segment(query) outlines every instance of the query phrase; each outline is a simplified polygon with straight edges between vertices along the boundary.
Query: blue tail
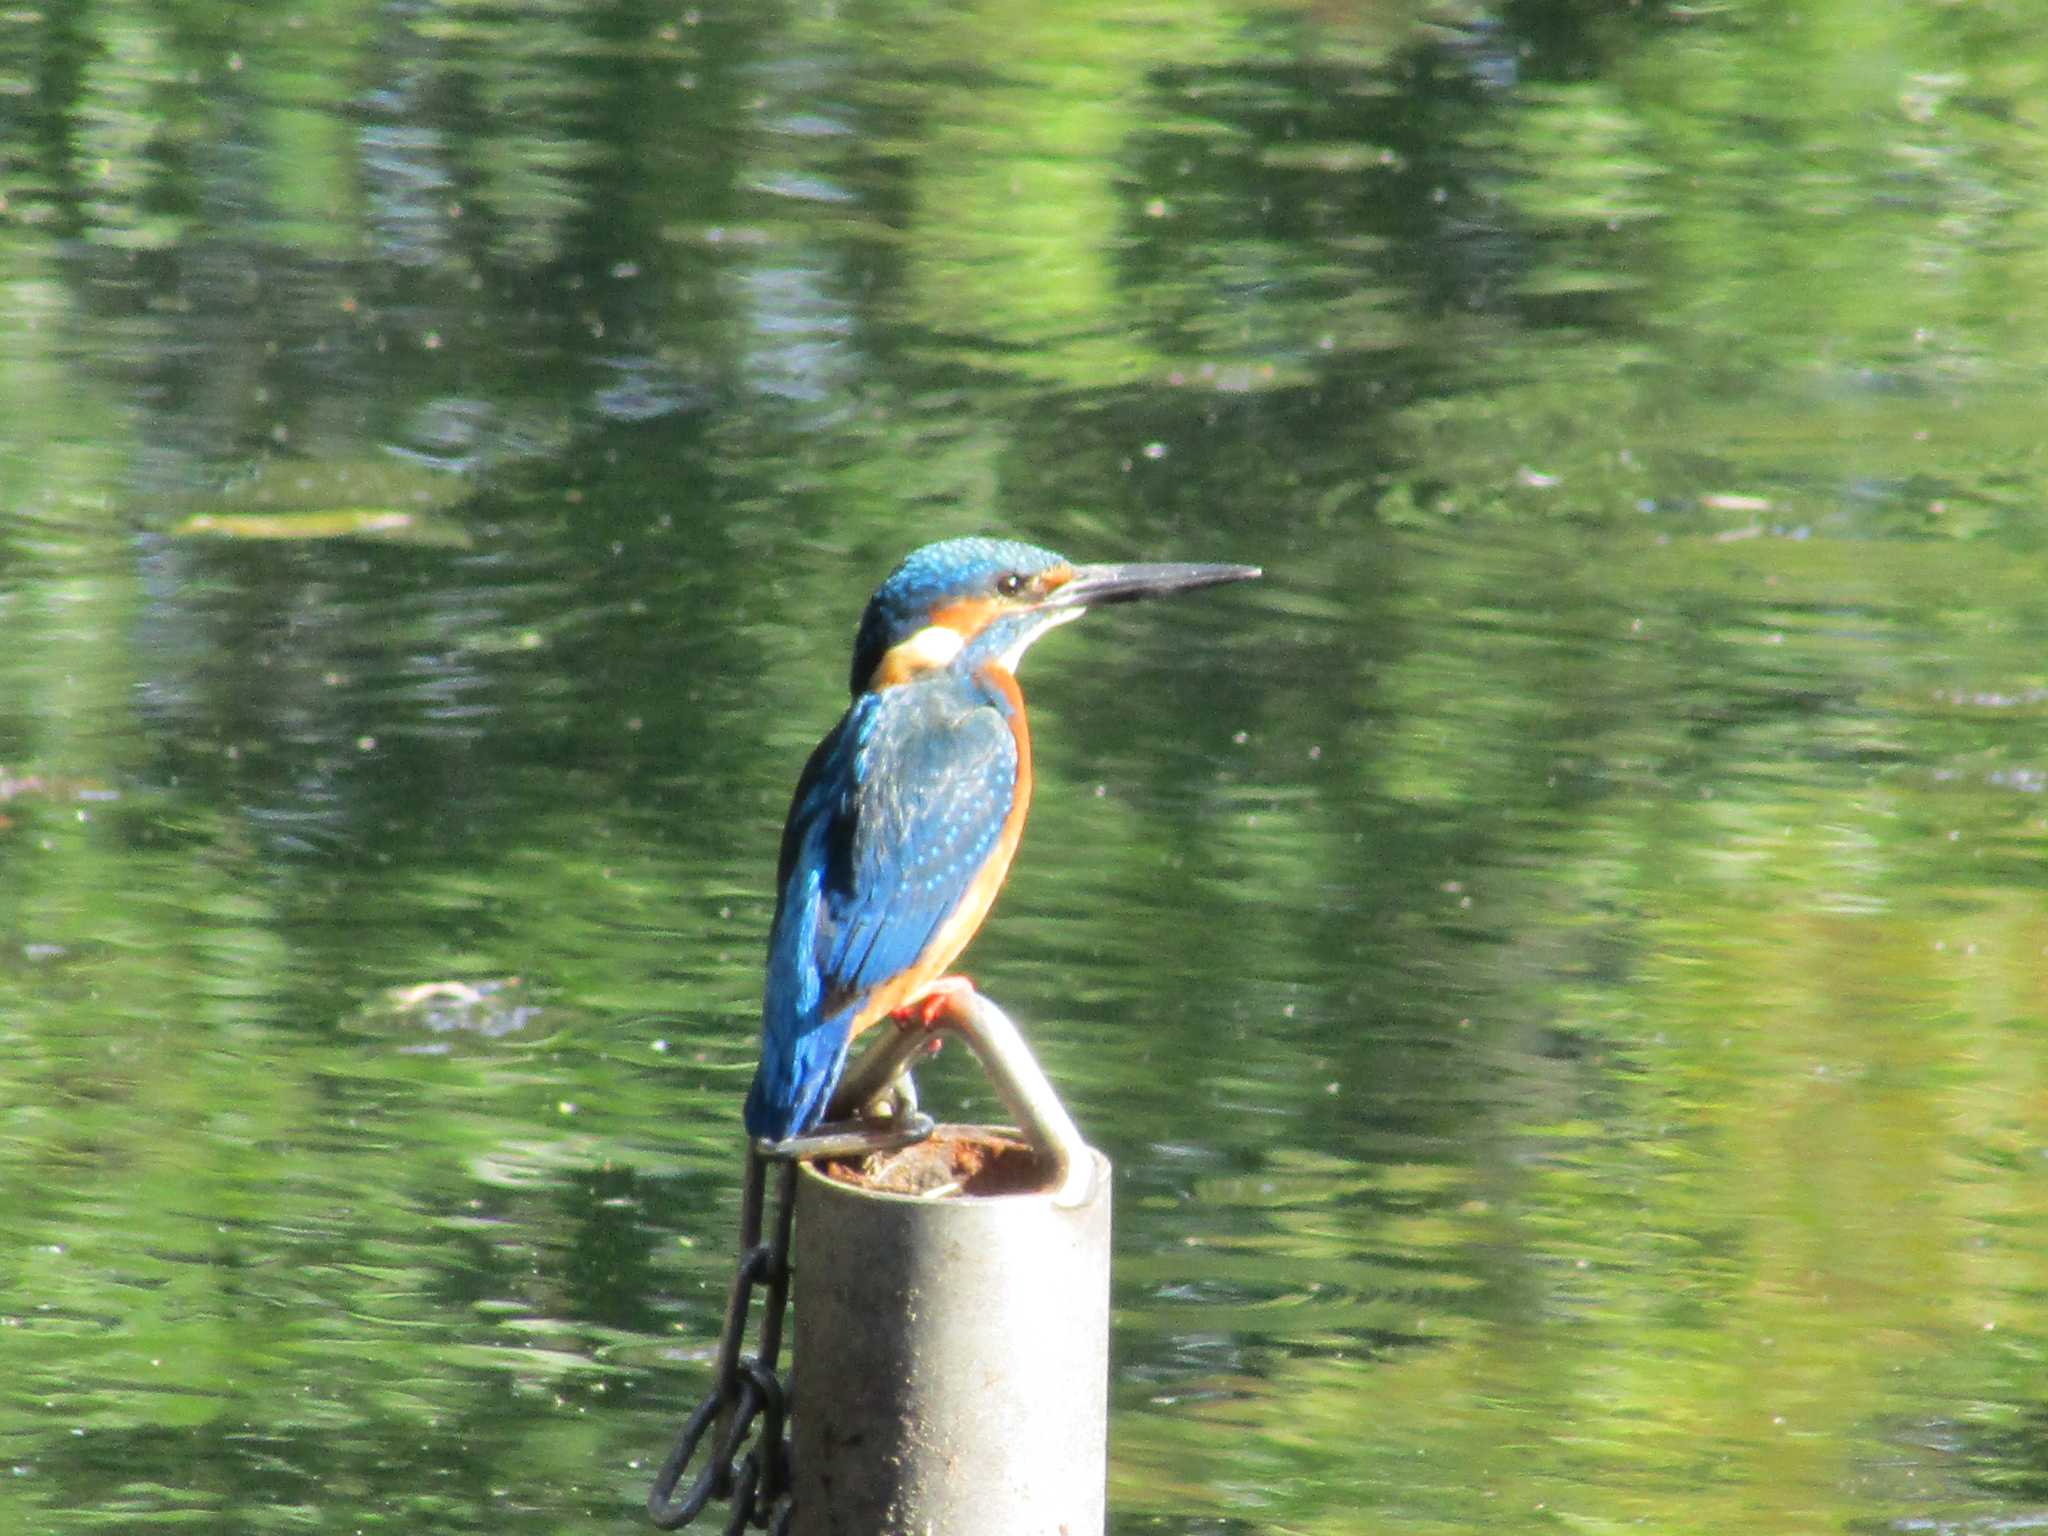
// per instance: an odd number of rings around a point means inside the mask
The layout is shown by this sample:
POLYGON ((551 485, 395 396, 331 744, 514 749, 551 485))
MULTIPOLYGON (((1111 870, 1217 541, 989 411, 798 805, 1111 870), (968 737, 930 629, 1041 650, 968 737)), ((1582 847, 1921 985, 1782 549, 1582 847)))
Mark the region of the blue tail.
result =
POLYGON ((819 1121, 842 1073, 849 1040, 850 1017, 844 1014, 822 1021, 797 1037, 791 1050, 777 1051, 772 1041, 766 1041, 746 1102, 743 1122, 750 1137, 779 1141, 808 1130, 819 1121))

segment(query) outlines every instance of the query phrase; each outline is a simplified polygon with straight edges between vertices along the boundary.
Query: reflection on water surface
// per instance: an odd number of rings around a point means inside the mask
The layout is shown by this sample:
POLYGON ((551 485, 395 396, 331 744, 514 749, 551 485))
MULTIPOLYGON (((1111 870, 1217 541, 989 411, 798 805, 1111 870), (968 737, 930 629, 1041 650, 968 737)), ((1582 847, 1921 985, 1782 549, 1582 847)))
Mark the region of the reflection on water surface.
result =
MULTIPOLYGON (((1024 855, 971 967, 1019 1019, 1120 1175, 1112 1524, 1121 1531, 2020 1529, 2048 1518, 2048 1113, 2040 461, 2043 46, 1996 11, 1055 5, 1028 12, 340 4, 261 16, 204 4, 45 7, 0 19, 0 488, 0 1179, 13 1239, 1 1277, 0 1501, 22 1530, 146 1525, 529 1530, 630 1520, 677 1412, 703 1389, 723 1290, 775 835, 798 764, 838 709, 846 643, 866 589, 912 544, 971 529, 1028 535, 1080 556, 1257 560, 1269 578, 1231 603, 1101 616, 1031 658, 1041 789, 1024 855)), ((926 1094, 992 1114, 973 1075, 942 1059, 926 1094)))

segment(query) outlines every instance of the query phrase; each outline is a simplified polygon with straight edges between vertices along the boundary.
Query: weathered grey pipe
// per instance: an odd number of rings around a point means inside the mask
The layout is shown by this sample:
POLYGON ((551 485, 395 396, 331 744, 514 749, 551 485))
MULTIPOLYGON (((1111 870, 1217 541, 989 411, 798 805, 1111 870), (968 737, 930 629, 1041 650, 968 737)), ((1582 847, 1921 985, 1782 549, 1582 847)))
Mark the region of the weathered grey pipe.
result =
MULTIPOLYGON (((1082 1141, 1006 1016, 978 996, 940 1022, 968 1039, 1020 1121, 1040 1174, 1039 1187, 1025 1193, 934 1198, 878 1192, 832 1180, 807 1163, 798 1170, 794 1253, 793 1536, 1100 1536, 1105 1520, 1111 1185, 1109 1162, 1082 1141)), ((895 1065, 870 1057, 854 1089, 885 1090, 908 1052, 895 1065)))
POLYGON ((1098 1536, 1105 1520, 1110 1184, 1107 1160, 1089 1148, 1096 1175, 1088 1202, 1061 1207, 1046 1193, 932 1199, 873 1192, 838 1183, 805 1164, 799 1171, 794 1237, 793 1536, 1098 1536))

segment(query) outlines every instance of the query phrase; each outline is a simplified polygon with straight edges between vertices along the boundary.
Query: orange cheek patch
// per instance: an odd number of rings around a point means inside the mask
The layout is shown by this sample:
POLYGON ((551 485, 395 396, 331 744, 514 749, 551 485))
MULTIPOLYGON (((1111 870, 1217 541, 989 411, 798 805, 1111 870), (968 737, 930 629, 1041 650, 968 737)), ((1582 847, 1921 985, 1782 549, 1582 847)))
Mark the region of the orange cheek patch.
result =
POLYGON ((995 616, 1002 606, 997 599, 976 597, 962 600, 932 609, 930 617, 933 624, 952 629, 968 640, 980 633, 995 616))

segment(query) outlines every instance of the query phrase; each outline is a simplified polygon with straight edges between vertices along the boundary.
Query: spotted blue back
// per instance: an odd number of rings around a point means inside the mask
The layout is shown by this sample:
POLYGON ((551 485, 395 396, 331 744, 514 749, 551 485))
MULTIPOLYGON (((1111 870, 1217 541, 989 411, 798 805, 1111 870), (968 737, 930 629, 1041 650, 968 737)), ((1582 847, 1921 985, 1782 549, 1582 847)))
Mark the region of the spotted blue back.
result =
POLYGON ((944 670, 858 699, 806 765, 784 833, 778 906, 770 935, 761 1060, 746 1105, 749 1134, 779 1140, 816 1124, 843 1069, 853 1021, 874 990, 915 965, 996 849, 1018 780, 1018 752, 1002 696, 962 671, 944 670))

